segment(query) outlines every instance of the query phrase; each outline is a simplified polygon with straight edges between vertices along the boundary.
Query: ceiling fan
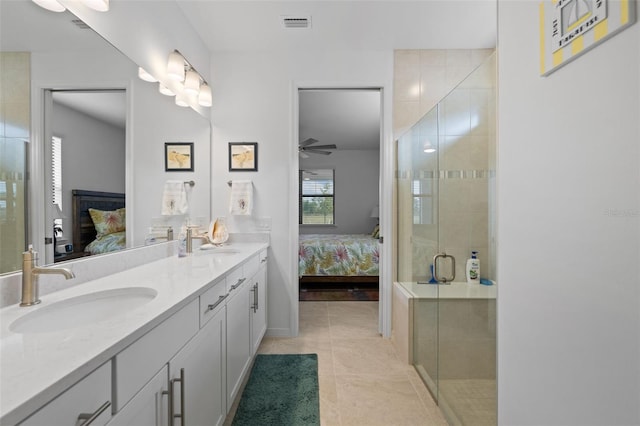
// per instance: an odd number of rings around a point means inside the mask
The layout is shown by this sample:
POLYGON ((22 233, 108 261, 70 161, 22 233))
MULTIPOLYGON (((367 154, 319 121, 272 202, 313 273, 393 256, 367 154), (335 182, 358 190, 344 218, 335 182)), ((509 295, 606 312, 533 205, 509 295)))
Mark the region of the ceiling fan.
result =
POLYGON ((337 145, 333 144, 320 145, 310 146, 320 141, 313 138, 309 138, 299 144, 299 153, 300 157, 305 158, 309 158, 309 155, 307 153, 315 154, 330 155, 332 152, 327 150, 333 150, 337 149, 337 145))

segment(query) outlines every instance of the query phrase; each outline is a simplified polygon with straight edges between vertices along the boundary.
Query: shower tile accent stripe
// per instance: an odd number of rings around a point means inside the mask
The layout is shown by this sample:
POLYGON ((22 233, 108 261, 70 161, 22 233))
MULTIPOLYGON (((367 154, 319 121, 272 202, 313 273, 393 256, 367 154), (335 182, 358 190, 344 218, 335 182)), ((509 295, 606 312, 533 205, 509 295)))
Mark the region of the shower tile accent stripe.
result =
POLYGON ((396 177, 398 180, 419 179, 433 179, 437 176, 438 179, 483 179, 495 177, 495 170, 440 170, 436 172, 432 170, 426 171, 420 171, 414 172, 412 169, 407 171, 396 171, 396 177))

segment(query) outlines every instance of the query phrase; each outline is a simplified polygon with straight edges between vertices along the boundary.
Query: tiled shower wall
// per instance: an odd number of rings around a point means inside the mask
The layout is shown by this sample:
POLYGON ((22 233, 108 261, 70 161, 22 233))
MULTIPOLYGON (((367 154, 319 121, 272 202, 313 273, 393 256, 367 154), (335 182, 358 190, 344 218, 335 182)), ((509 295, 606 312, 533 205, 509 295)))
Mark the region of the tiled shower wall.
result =
POLYGON ((393 120, 394 138, 397 139, 417 122, 492 53, 493 49, 451 49, 447 50, 395 50, 394 55, 394 79, 393 120))
MULTIPOLYGON (((465 262, 473 249, 480 252, 481 276, 495 279, 495 258, 493 254, 493 223, 495 216, 491 201, 495 167, 495 60, 482 64, 494 50, 396 50, 394 84, 394 129, 397 139, 411 140, 413 144, 422 144, 418 136, 427 127, 437 129, 429 138, 437 138, 439 151, 427 157, 420 147, 414 147, 410 156, 412 164, 400 165, 412 169, 410 173, 435 173, 438 184, 434 189, 438 204, 433 224, 414 224, 408 183, 399 181, 398 202, 407 204, 399 207, 396 215, 398 222, 398 248, 401 258, 398 264, 398 279, 410 281, 430 279, 428 266, 431 258, 436 252, 444 250, 456 258, 456 281, 465 281, 465 262), (437 116, 433 108, 440 102, 439 128, 435 125, 437 116), (421 121, 421 125, 412 128, 428 111, 430 118, 421 121), (470 79, 465 78, 482 63, 470 79)), ((409 177, 404 170, 399 170, 401 180, 409 177)))
POLYGON ((30 132, 30 54, 23 52, 0 52, 0 274, 21 269, 21 254, 25 247, 25 210, 26 156, 30 132))

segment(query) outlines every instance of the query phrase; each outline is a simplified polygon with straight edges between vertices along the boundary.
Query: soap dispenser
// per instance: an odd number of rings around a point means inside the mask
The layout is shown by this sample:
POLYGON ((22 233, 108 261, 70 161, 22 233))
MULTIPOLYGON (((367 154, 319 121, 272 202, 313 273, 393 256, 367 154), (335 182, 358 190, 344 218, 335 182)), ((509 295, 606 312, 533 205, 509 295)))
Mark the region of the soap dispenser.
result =
POLYGON ((470 284, 478 284, 480 280, 480 262, 477 257, 478 251, 472 251, 472 256, 467 260, 466 265, 466 270, 465 268, 467 283, 470 284))

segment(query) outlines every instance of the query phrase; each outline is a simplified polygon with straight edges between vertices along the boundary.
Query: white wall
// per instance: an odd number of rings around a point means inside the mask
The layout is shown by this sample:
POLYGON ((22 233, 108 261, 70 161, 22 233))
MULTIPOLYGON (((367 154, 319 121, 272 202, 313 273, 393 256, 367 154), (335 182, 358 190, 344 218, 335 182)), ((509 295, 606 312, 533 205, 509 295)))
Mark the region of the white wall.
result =
MULTIPOLYGON (((498 279, 498 395, 499 425, 640 425, 640 28, 638 23, 545 78, 539 76, 538 1, 500 1, 499 6, 499 32, 498 279)), ((610 1, 610 8, 619 3, 610 1)))
POLYGON ((64 235, 69 242, 73 241, 72 210, 72 190, 77 189, 97 191, 125 193, 125 130, 101 121, 60 104, 54 102, 52 126, 53 135, 61 138, 63 203, 62 210, 66 217, 62 220, 64 235))
POLYGON ((292 317, 297 305, 297 277, 293 272, 296 252, 290 236, 297 230, 297 218, 290 219, 289 205, 297 202, 297 141, 294 145, 293 115, 297 113, 293 104, 296 87, 327 87, 384 86, 384 110, 385 129, 390 129, 390 95, 393 67, 393 52, 374 51, 308 52, 303 53, 285 52, 228 52, 214 53, 212 60, 214 103, 212 110, 213 131, 213 216, 224 216, 228 210, 229 189, 226 182, 231 179, 252 179, 254 183, 255 203, 254 215, 272 217, 271 248, 269 267, 269 334, 274 335, 292 335, 292 317), (232 141, 256 141, 259 145, 258 172, 228 172, 228 142, 232 141))
POLYGON ((145 83, 139 80, 135 91, 133 137, 133 171, 134 193, 131 198, 135 213, 133 245, 137 246, 143 244, 145 236, 153 218, 160 218, 174 227, 174 238, 178 238, 180 227, 187 218, 191 219, 204 218, 206 225, 210 221, 211 162, 211 130, 209 121, 189 108, 176 107, 172 98, 160 95, 155 84, 145 83), (168 180, 195 181, 195 187, 186 186, 189 204, 189 214, 184 216, 160 217, 164 184, 168 180), (164 142, 194 142, 194 172, 166 172, 164 164, 164 142))
POLYGON ((379 204, 379 196, 380 158, 379 151, 373 150, 338 150, 327 156, 310 154, 308 159, 300 159, 300 169, 334 169, 335 203, 335 226, 314 226, 310 225, 300 226, 300 234, 370 234, 379 219, 370 217, 372 209, 379 204))

